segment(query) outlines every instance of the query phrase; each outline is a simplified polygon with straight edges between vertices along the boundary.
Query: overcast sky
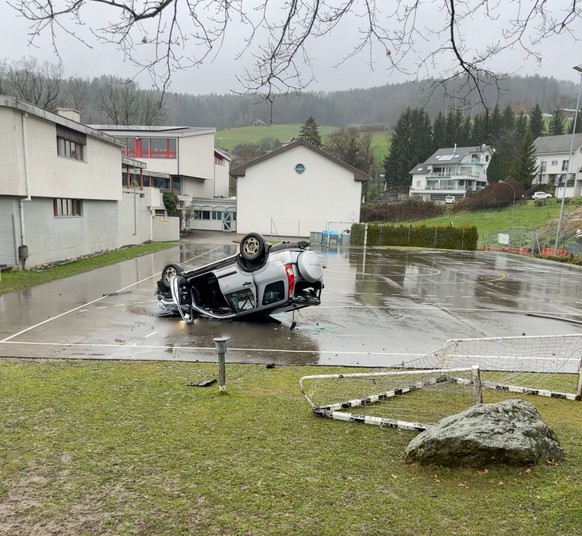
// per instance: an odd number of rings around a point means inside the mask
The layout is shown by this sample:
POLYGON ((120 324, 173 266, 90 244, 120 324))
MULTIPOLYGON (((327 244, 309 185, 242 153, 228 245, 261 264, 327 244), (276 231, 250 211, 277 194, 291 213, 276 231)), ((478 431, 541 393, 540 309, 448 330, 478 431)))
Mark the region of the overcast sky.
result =
MULTIPOLYGON (((315 80, 307 89, 315 91, 322 90, 327 91, 369 87, 426 77, 431 74, 438 74, 438 68, 433 73, 426 69, 418 73, 414 73, 416 64, 412 56, 407 66, 411 74, 407 75, 389 73, 389 64, 378 50, 374 57, 375 69, 371 71, 365 52, 337 67, 333 67, 357 40, 354 20, 346 20, 333 34, 313 41, 309 47, 309 53, 313 60, 315 80)), ((217 93, 226 93, 243 89, 235 76, 244 74, 244 66, 252 67, 252 57, 249 52, 241 59, 235 61, 236 54, 242 50, 246 33, 244 27, 239 30, 233 25, 221 50, 213 61, 208 60, 202 67, 174 73, 171 87, 173 91, 196 94, 217 93)), ((577 82, 579 76, 571 68, 582 63, 582 45, 566 34, 546 40, 541 48, 542 62, 540 67, 534 61, 525 59, 523 51, 517 49, 500 55, 488 66, 499 72, 521 75, 536 74, 577 82)), ((113 46, 96 43, 85 28, 81 30, 94 47, 89 48, 63 33, 57 36, 57 43, 62 60, 65 76, 95 77, 105 74, 133 77, 138 72, 133 65, 124 61, 123 56, 113 46)), ((0 25, 3 60, 17 60, 27 56, 33 56, 41 62, 58 63, 48 33, 37 39, 35 48, 29 45, 29 23, 4 3, 0 25)), ((486 26, 479 20, 468 23, 465 36, 473 47, 481 47, 497 39, 495 25, 486 26)), ((152 85, 147 76, 143 75, 137 78, 142 89, 152 85)), ((440 16, 430 5, 424 13, 427 18, 440 16)), ((579 22, 573 28, 576 34, 582 36, 582 28, 579 22)), ((432 41, 427 37, 426 47, 432 41)), ((559 3, 563 0, 553 0, 559 3)))

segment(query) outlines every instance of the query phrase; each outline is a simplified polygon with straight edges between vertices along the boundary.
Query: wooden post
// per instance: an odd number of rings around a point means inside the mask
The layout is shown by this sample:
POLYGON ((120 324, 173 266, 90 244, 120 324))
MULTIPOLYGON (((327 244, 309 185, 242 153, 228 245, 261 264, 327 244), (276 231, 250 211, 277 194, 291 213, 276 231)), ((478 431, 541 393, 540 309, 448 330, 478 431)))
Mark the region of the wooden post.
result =
POLYGON ((472 368, 472 377, 474 388, 474 397, 475 405, 481 404, 483 403, 482 392, 482 388, 480 376, 480 371, 479 366, 475 365, 472 368))
POLYGON ((578 374, 578 384, 575 399, 579 401, 582 400, 582 359, 580 362, 578 374))
POLYGON ((228 337, 218 337, 213 339, 214 340, 218 356, 218 362, 219 388, 219 392, 222 393, 226 392, 226 383, 225 364, 226 344, 229 339, 228 337))

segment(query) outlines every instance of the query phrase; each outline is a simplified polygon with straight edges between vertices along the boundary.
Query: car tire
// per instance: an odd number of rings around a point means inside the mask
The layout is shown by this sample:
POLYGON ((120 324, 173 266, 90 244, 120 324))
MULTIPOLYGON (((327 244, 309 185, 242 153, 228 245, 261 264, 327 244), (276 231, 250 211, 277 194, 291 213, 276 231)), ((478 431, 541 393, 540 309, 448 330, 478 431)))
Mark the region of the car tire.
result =
POLYGON ((163 286, 169 291, 170 289, 170 281, 172 277, 177 276, 183 276, 184 270, 180 264, 171 263, 164 266, 162 271, 160 280, 163 286))
POLYGON ((262 261, 266 252, 266 243, 263 237, 257 233, 250 233, 245 235, 241 241, 239 249, 240 255, 244 261, 256 263, 262 261))

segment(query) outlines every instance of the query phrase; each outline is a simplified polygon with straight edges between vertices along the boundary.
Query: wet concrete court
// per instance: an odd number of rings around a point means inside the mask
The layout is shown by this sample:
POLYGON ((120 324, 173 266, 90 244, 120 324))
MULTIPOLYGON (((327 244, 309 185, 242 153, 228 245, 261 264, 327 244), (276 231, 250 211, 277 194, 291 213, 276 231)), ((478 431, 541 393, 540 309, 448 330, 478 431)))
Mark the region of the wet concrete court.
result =
POLYGON ((403 251, 344 247, 319 250, 327 265, 324 275, 325 286, 321 306, 276 316, 279 323, 224 322, 200 319, 190 326, 175 318, 160 318, 154 291, 155 283, 164 264, 178 261, 189 267, 200 266, 235 252, 237 247, 231 236, 208 233, 184 242, 178 247, 49 284, 0 297, 0 357, 24 357, 212 361, 216 359, 213 337, 229 336, 227 360, 258 363, 303 364, 389 365, 412 359, 440 349, 448 338, 461 338, 582 333, 582 268, 492 252, 426 251, 403 251), (289 329, 293 319, 298 323, 295 330, 289 329))

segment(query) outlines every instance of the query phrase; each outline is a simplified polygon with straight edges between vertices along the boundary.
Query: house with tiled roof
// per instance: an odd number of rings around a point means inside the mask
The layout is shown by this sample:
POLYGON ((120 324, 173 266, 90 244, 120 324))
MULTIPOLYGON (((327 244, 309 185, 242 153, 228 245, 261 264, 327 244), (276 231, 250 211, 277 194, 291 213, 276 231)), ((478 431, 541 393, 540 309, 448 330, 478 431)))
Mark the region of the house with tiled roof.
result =
POLYGON ((561 198, 563 194, 563 186, 566 181, 565 196, 570 197, 582 195, 582 132, 572 136, 571 134, 555 136, 545 136, 539 137, 534 141, 538 172, 538 176, 533 183, 547 186, 546 190, 554 190, 555 198, 561 198), (572 155, 572 164, 570 167, 570 155, 572 155))
POLYGON ((486 145, 474 147, 462 147, 442 148, 438 150, 425 161, 416 165, 410 172, 412 180, 409 192, 409 197, 439 203, 444 203, 447 196, 452 196, 457 200, 461 200, 469 193, 475 192, 487 186, 487 169, 495 150, 486 145))

